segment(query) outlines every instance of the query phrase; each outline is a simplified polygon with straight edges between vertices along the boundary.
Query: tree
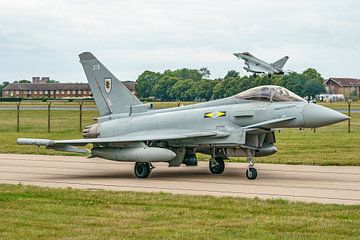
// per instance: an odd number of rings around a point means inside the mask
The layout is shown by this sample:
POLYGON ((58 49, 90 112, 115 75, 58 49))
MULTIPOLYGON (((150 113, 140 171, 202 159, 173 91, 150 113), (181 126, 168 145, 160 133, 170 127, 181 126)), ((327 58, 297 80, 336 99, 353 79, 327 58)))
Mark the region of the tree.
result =
POLYGON ((0 97, 2 97, 2 89, 6 87, 9 83, 8 81, 4 81, 1 85, 0 83, 0 97))
POLYGON ((225 79, 231 77, 232 77, 236 78, 240 76, 240 73, 234 70, 230 70, 230 72, 229 70, 224 78, 225 79))
POLYGON ((60 83, 61 82, 53 79, 50 79, 46 82, 50 84, 56 83, 60 83))
POLYGON ((145 71, 137 78, 135 87, 136 91, 138 97, 144 98, 148 98, 149 97, 154 96, 153 89, 161 77, 161 74, 159 73, 154 72, 150 71, 145 71))
MULTIPOLYGON (((31 83, 31 81, 23 79, 23 80, 18 81, 18 83, 31 83)), ((14 84, 16 82, 15 80, 14 84)))
POLYGON ((300 96, 303 97, 307 96, 310 97, 310 96, 315 97, 315 95, 325 92, 325 89, 323 85, 322 80, 314 75, 313 76, 314 71, 309 71, 308 73, 304 73, 300 74, 296 73, 292 73, 284 76, 283 77, 279 82, 279 85, 284 87, 295 93, 300 96), (308 74, 311 73, 313 74, 308 74))
POLYGON ((318 81, 319 83, 323 84, 324 80, 321 75, 321 74, 316 71, 316 70, 312 68, 309 68, 306 70, 301 74, 305 75, 303 76, 310 80, 318 81))
POLYGON ((215 99, 218 99, 223 97, 224 91, 223 92, 224 88, 223 80, 220 81, 215 81, 217 82, 213 88, 213 95, 215 99))
POLYGON ((170 97, 170 92, 172 87, 177 81, 181 81, 181 79, 175 77, 169 76, 163 76, 158 80, 153 89, 153 93, 156 98, 156 99, 163 100, 175 100, 170 97))
POLYGON ((2 85, 3 87, 3 88, 10 84, 10 82, 8 81, 4 81, 2 85))
POLYGON ((224 78, 212 80, 203 78, 208 76, 211 72, 206 68, 201 68, 200 70, 183 68, 175 70, 167 70, 162 73, 157 73, 149 71, 145 71, 138 77, 137 82, 136 89, 138 97, 149 97, 153 96, 160 100, 197 100, 195 99, 207 100, 228 97, 256 86, 265 85, 278 85, 286 88, 303 97, 308 96, 314 96, 325 91, 323 84, 323 79, 320 74, 315 69, 310 68, 301 73, 292 73, 284 75, 253 75, 240 77, 240 73, 234 70, 229 70, 224 78))
POLYGON ((202 78, 209 78, 211 74, 209 70, 205 67, 201 68, 200 67, 199 71, 202 76, 202 78))
POLYGON ((304 97, 304 89, 303 87, 306 81, 306 79, 303 75, 296 73, 291 73, 287 75, 284 75, 282 79, 278 82, 279 85, 284 87, 295 93, 300 96, 304 97))
POLYGON ((325 92, 325 88, 323 84, 320 84, 318 80, 308 80, 305 82, 304 89, 304 96, 310 96, 314 97, 319 94, 325 92))
POLYGON ((253 83, 253 87, 264 85, 271 85, 272 83, 272 76, 266 75, 257 75, 254 80, 253 83))
POLYGON ((179 100, 184 101, 192 100, 195 98, 194 93, 194 89, 193 87, 195 83, 194 82, 192 79, 188 79, 184 80, 180 79, 173 85, 170 91, 170 95, 171 99, 175 100, 179 100))
POLYGON ((202 74, 197 69, 193 69, 181 68, 183 69, 178 69, 173 71, 169 70, 166 70, 163 74, 163 76, 169 76, 178 78, 183 79, 191 79, 195 81, 198 81, 202 79, 202 74))
POLYGON ((204 99, 208 101, 209 100, 213 97, 213 89, 214 87, 217 83, 217 81, 213 80, 209 80, 203 79, 198 82, 193 86, 194 88, 194 99, 199 99, 203 100, 204 99))
POLYGON ((240 77, 237 83, 237 93, 244 91, 253 87, 254 87, 254 83, 255 79, 254 76, 245 76, 241 78, 240 77))
POLYGON ((229 77, 225 79, 224 78, 223 84, 223 88, 224 94, 223 92, 223 97, 228 97, 236 94, 239 93, 240 89, 240 84, 241 78, 237 77, 229 77))

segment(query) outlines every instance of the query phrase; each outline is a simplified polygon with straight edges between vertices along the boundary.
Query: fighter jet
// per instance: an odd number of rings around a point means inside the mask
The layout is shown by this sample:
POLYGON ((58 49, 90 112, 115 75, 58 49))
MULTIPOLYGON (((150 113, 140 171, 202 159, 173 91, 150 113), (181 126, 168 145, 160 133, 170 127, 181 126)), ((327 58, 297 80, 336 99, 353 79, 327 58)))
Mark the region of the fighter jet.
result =
POLYGON ((271 85, 256 87, 227 98, 191 105, 158 110, 153 109, 151 104, 144 104, 135 96, 90 52, 80 53, 80 61, 83 67, 97 106, 100 116, 95 124, 86 127, 83 131, 83 139, 63 140, 17 138, 17 144, 43 146, 49 149, 90 154, 90 157, 98 157, 110 160, 135 162, 134 168, 135 176, 139 178, 147 178, 152 171, 154 162, 167 162, 170 167, 177 167, 183 164, 187 166, 197 166, 197 153, 202 153, 210 156, 209 165, 210 172, 214 174, 222 174, 225 168, 224 160, 234 157, 246 157, 249 164, 246 173, 247 179, 256 179, 257 171, 254 167, 254 158, 268 156, 277 152, 275 135, 275 131, 279 128, 316 128, 347 120, 348 117, 338 112, 322 106, 310 103, 283 87, 271 85), (88 144, 92 146, 90 151, 80 147, 88 144))
POLYGON ((248 66, 243 68, 248 72, 257 73, 278 74, 284 74, 283 67, 289 58, 290 57, 286 56, 280 59, 273 63, 267 63, 264 61, 255 57, 248 52, 245 52, 241 53, 234 53, 235 56, 244 60, 245 60, 245 65, 248 66))

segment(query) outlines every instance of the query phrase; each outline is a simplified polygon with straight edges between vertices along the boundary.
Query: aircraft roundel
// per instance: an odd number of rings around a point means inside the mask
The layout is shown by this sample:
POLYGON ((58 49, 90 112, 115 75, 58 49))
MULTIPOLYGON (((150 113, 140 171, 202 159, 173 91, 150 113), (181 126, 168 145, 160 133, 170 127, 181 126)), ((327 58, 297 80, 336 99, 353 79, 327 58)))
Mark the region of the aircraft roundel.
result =
POLYGON ((204 118, 212 118, 225 117, 226 115, 226 111, 218 111, 214 112, 207 112, 204 114, 204 118))
POLYGON ((105 78, 104 81, 105 91, 108 95, 110 93, 112 86, 112 79, 110 78, 105 78))

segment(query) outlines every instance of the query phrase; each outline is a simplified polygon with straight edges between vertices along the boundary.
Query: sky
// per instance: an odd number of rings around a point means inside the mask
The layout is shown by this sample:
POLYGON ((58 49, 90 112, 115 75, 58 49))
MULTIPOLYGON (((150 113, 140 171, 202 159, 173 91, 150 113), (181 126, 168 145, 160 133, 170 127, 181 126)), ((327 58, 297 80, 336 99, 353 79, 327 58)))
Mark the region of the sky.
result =
POLYGON ((237 59, 232 53, 247 51, 264 60, 273 62, 287 54, 290 58, 284 69, 301 72, 310 67, 317 69, 324 78, 333 77, 349 77, 360 78, 360 2, 355 0, 332 1, 306 0, 301 1, 285 0, 224 0, 220 1, 210 0, 119 0, 115 1, 77 0, 66 1, 50 0, 0 0, 0 81, 11 81, 23 79, 29 79, 33 76, 48 76, 62 82, 87 82, 77 55, 85 51, 90 51, 121 80, 134 80, 145 70, 162 72, 167 69, 207 67, 211 73, 210 78, 224 77, 228 70, 235 69, 243 75, 248 74, 242 69, 243 61, 237 59))

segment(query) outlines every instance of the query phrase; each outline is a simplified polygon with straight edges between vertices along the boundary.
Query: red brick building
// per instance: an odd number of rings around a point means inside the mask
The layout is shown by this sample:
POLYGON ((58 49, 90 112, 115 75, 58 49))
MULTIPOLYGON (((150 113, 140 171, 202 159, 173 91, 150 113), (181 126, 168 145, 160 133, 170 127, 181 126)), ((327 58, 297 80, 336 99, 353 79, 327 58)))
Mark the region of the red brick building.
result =
POLYGON ((326 80, 324 84, 329 94, 342 94, 347 98, 354 95, 360 96, 360 79, 350 78, 328 78, 330 79, 326 80))
MULTIPOLYGON (((91 89, 88 83, 11 83, 2 89, 2 97, 5 98, 60 98, 81 98, 92 97, 91 89)), ((135 92, 135 82, 127 81, 122 83, 134 94, 135 92)))
POLYGON ((44 83, 35 83, 37 84, 29 83, 12 83, 3 88, 2 93, 2 97, 5 98, 9 97, 14 98, 74 98, 78 98, 91 97, 91 91, 89 85, 86 83, 56 83, 52 84, 44 83))

